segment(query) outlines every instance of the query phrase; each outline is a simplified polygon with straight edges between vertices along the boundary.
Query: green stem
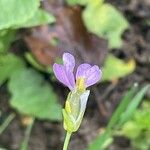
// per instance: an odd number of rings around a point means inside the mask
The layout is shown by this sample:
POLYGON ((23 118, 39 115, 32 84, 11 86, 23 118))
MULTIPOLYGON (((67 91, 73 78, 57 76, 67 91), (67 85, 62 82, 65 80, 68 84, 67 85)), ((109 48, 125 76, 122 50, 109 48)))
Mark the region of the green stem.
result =
POLYGON ((72 133, 68 132, 67 132, 64 144, 63 149, 63 150, 67 150, 70 138, 72 133))
POLYGON ((31 132, 34 122, 35 119, 33 117, 33 119, 29 125, 27 127, 25 132, 25 136, 21 144, 21 148, 19 149, 23 150, 27 150, 28 148, 28 144, 31 132))
POLYGON ((15 117, 15 114, 11 113, 0 127, 0 134, 2 134, 2 133, 7 127, 10 123, 15 117))

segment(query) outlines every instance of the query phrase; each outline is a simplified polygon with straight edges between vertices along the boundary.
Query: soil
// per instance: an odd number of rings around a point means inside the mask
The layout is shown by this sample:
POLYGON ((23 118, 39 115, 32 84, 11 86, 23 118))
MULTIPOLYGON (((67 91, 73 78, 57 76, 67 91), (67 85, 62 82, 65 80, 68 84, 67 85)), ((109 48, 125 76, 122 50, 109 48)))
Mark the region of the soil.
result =
MULTIPOLYGON (((97 85, 92 88, 92 93, 90 97, 84 119, 78 132, 73 135, 70 144, 69 149, 74 150, 82 150, 86 149, 88 144, 93 140, 103 127, 105 127, 108 121, 121 99, 124 93, 136 82, 137 82, 142 86, 150 82, 150 74, 149 76, 150 68, 150 27, 145 23, 148 18, 150 19, 150 0, 126 0, 122 1, 118 0, 107 0, 106 2, 113 4, 117 9, 121 11, 128 20, 130 24, 130 28, 124 33, 123 38, 124 43, 122 49, 113 49, 112 53, 120 58, 126 59, 135 58, 137 66, 135 72, 121 79, 114 83, 108 82, 97 85)), ((30 139, 29 146, 29 150, 61 150, 65 134, 62 123, 37 120, 36 120, 33 126, 30 139)), ((9 103, 9 98, 10 96, 7 90, 7 82, 4 85, 0 87, 0 108, 2 112, 2 115, 0 119, 0 123, 2 123, 8 115, 9 113, 14 112, 16 113, 16 117, 7 128, 0 136, 0 146, 9 150, 18 150, 21 142, 24 136, 25 131, 25 127, 22 123, 22 117, 16 112, 10 108, 9 103)), ((122 137, 116 137, 114 143, 109 148, 109 150, 132 150, 129 140, 122 137)), ((60 103, 64 103, 63 98, 65 101, 65 95, 63 91, 67 93, 66 89, 62 86, 57 86, 58 82, 54 87, 59 95, 60 99, 60 103)), ((23 45, 22 42, 19 44, 17 42, 13 44, 13 47, 19 47, 23 45)), ((107 50, 105 40, 101 43, 107 50)), ((100 58, 105 56, 107 54, 99 54, 100 58)), ((150 92, 145 96, 150 99, 150 92)), ((44 65, 50 62, 47 59, 47 62, 43 62, 44 65)), ((97 38, 98 37, 94 37, 95 42, 97 38)), ((25 41, 30 45, 28 42, 29 39, 25 41)), ((82 48, 78 46, 79 50, 82 48)), ((58 2, 62 5, 61 1, 58 2)), ((86 32, 81 34, 87 34, 86 32)), ((51 63, 54 61, 50 61, 51 63)))

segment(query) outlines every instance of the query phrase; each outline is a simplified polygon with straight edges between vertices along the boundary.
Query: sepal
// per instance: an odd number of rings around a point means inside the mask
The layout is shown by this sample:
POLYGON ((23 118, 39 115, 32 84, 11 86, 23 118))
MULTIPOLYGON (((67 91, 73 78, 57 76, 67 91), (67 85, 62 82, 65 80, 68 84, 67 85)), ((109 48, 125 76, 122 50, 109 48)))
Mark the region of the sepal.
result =
MULTIPOLYGON (((64 129, 71 133, 72 132, 76 132, 79 128, 83 118, 85 111, 87 102, 90 92, 91 91, 87 90, 86 91, 82 93, 79 97, 79 99, 77 99, 77 98, 70 95, 68 96, 73 98, 71 100, 67 100, 66 102, 65 109, 62 110, 64 119, 64 129), (74 115, 71 110, 72 110, 71 106, 75 106, 72 104, 77 102, 73 100, 78 100, 79 102, 79 108, 76 108, 80 111, 76 111, 79 113, 75 115, 74 115), (78 117, 75 117, 76 116, 78 117)), ((77 94, 72 94, 74 95, 75 95, 77 94)), ((73 93, 69 93, 71 94, 73 93)))

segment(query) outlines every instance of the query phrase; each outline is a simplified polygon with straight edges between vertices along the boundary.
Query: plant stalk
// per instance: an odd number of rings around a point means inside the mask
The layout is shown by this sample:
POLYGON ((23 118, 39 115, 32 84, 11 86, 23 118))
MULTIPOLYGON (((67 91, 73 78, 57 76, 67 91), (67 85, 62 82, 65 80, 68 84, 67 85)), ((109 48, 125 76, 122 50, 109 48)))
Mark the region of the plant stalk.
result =
POLYGON ((65 142, 64 143, 63 150, 67 150, 69 144, 70 138, 72 133, 67 132, 66 135, 65 142))
POLYGON ((27 150, 28 149, 28 145, 31 132, 34 122, 35 119, 33 118, 31 122, 27 127, 25 132, 25 136, 21 144, 21 146, 20 150, 27 150))

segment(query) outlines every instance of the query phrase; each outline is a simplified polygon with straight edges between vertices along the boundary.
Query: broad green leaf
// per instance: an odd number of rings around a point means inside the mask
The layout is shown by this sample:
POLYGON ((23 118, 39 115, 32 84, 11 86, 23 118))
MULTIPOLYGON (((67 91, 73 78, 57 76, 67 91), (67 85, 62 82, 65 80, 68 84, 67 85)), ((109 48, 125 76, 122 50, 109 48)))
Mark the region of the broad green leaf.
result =
POLYGON ((146 85, 148 86, 143 87, 135 96, 130 103, 128 107, 121 117, 120 122, 120 124, 122 124, 130 119, 130 118, 133 114, 134 112, 137 108, 143 98, 145 94, 148 90, 150 87, 150 85, 146 85))
POLYGON ((1 9, 0 16, 0 30, 3 29, 9 28, 15 26, 17 26, 26 22, 34 16, 37 11, 38 8, 40 4, 40 1, 38 0, 0 0, 0 11, 1 9))
POLYGON ((115 80, 119 78, 123 77, 133 72, 135 68, 135 62, 134 60, 130 60, 130 61, 126 63, 122 60, 117 58, 114 56, 110 54, 109 54, 106 59, 104 63, 104 65, 102 69, 103 74, 102 79, 104 81, 108 81, 115 80))
POLYGON ((19 69, 24 67, 24 62, 18 57, 10 53, 6 55, 0 54, 0 85, 4 82, 15 72, 19 69))
POLYGON ((1 30, 0 33, 0 53, 6 53, 9 48, 10 45, 13 40, 14 42, 15 36, 15 30, 1 30))
POLYGON ((20 70, 11 76, 9 83, 9 90, 12 95, 10 102, 11 106, 16 109, 21 113, 24 114, 41 119, 61 120, 62 116, 61 115, 61 108, 59 104, 57 102, 57 98, 54 92, 49 84, 43 79, 41 75, 34 70, 30 69, 20 69, 20 70))
POLYGON ((127 21, 120 12, 111 5, 109 4, 103 4, 103 5, 96 3, 98 4, 93 6, 89 4, 83 13, 83 17, 85 24, 89 31, 107 39, 108 39, 109 44, 109 48, 118 48, 122 46, 122 41, 121 36, 122 34, 128 27, 129 26, 127 21))
POLYGON ((49 14, 45 11, 41 9, 38 9, 37 11, 32 18, 31 18, 22 24, 18 25, 23 28, 27 27, 31 27, 40 25, 48 23, 53 23, 55 20, 54 16, 51 14, 49 14))

